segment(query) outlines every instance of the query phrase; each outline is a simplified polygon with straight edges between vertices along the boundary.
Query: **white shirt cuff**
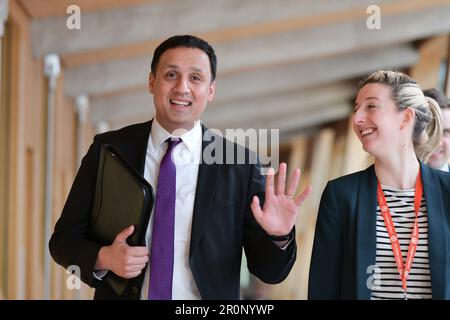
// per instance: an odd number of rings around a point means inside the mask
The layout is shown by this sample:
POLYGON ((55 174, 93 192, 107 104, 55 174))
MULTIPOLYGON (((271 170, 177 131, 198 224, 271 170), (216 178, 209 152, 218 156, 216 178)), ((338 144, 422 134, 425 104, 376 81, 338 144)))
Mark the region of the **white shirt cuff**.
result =
POLYGON ((97 271, 93 271, 93 276, 98 280, 102 280, 104 276, 108 273, 108 270, 95 270, 97 271))
POLYGON ((287 243, 283 243, 286 241, 273 241, 281 250, 285 250, 289 245, 292 242, 293 238, 291 238, 287 243))

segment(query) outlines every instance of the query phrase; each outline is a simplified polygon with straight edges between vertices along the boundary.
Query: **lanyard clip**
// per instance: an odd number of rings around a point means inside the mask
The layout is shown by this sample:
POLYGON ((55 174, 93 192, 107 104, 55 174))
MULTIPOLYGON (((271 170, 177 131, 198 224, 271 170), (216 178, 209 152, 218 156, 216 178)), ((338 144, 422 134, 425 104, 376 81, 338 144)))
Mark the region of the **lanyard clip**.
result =
POLYGON ((407 290, 406 289, 402 289, 403 294, 404 298, 404 300, 408 300, 407 295, 407 290))

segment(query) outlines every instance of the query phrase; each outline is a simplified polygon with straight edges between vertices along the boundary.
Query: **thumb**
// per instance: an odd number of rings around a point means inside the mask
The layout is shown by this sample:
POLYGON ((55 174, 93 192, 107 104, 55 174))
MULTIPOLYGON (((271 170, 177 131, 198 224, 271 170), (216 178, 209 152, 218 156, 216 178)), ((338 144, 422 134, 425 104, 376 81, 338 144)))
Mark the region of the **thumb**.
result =
POLYGON ((262 219, 263 213, 260 206, 259 198, 256 196, 254 196, 251 203, 251 209, 255 218, 258 222, 262 219))
POLYGON ((125 243, 127 238, 134 232, 134 225, 131 225, 123 230, 118 234, 117 235, 114 242, 116 242, 125 243))

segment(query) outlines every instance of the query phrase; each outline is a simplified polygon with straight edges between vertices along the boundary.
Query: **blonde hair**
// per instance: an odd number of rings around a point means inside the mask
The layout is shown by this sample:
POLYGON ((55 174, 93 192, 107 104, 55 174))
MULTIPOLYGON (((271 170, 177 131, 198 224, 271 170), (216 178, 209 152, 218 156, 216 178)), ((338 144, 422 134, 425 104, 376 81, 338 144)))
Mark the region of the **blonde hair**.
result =
POLYGON ((361 80, 359 84, 359 90, 367 84, 372 83, 376 83, 385 85, 391 88, 391 97, 400 112, 409 108, 415 110, 415 119, 412 140, 415 152, 419 160, 426 162, 438 145, 442 135, 442 115, 440 107, 434 99, 425 96, 422 90, 415 80, 400 72, 385 70, 381 70, 373 73, 361 80))

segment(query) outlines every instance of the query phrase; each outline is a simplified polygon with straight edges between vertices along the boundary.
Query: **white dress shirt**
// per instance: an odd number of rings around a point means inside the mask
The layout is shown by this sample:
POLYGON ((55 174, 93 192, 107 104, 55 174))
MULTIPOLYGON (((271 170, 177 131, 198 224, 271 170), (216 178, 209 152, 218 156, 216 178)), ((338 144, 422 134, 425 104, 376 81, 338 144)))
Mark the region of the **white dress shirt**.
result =
MULTIPOLYGON (((192 220, 199 165, 201 157, 202 147, 202 132, 200 121, 197 121, 192 129, 181 135, 182 142, 177 145, 173 151, 173 155, 176 168, 176 191, 175 214, 174 249, 174 260, 172 292, 172 299, 176 300, 183 299, 191 300, 196 299, 201 299, 189 265, 189 255, 192 220)), ((152 125, 147 147, 144 175, 144 177, 152 186, 156 195, 160 163, 167 149, 168 145, 165 141, 169 138, 174 136, 167 132, 154 118, 152 125)), ((141 299, 148 299, 149 279, 151 273, 149 260, 145 269, 145 275, 141 293, 141 299)), ((146 233, 146 246, 151 251, 151 242, 154 208, 152 212, 146 233)))
POLYGON ((450 165, 447 163, 446 162, 440 170, 447 172, 450 172, 450 165))

